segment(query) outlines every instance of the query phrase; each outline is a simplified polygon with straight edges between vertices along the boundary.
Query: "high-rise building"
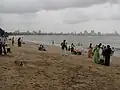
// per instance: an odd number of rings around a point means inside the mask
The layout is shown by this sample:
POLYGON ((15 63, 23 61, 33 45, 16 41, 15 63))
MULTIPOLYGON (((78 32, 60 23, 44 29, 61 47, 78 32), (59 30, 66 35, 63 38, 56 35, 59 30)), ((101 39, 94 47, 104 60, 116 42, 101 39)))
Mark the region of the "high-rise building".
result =
POLYGON ((98 32, 98 36, 101 36, 102 35, 101 32, 98 32))
POLYGON ((116 31, 115 30, 114 35, 118 36, 116 35, 118 35, 120 34, 116 31))
POLYGON ((35 31, 33 31, 33 34, 36 35, 38 33, 35 31))
POLYGON ((85 29, 84 34, 85 36, 89 35, 88 31, 86 30, 85 29))
POLYGON ((13 32, 19 34, 20 32, 21 31, 17 30, 13 32))
POLYGON ((41 34, 41 30, 40 29, 38 33, 41 34))
POLYGON ((90 35, 95 36, 96 34, 94 30, 91 30, 90 35))
POLYGON ((30 34, 30 31, 25 32, 28 34, 30 34))

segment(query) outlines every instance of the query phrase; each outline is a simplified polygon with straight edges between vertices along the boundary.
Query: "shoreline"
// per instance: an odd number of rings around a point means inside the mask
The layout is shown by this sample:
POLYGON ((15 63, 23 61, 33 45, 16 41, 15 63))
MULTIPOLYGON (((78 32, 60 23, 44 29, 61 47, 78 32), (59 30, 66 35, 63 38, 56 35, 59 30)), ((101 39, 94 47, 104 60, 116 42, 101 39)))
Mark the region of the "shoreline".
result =
MULTIPOLYGON (((26 43, 31 44, 38 45, 42 44, 48 47, 49 46, 53 46, 59 48, 60 48, 60 44, 53 44, 55 45, 50 44, 42 43, 35 41, 23 41, 26 43)), ((80 49, 84 49, 84 52, 87 52, 88 49, 86 48, 88 47, 76 46, 80 48, 78 49, 82 48, 80 49)), ((116 54, 116 51, 113 56, 114 57, 120 57, 119 54, 116 54)), ((116 48, 115 47, 115 49, 116 49, 116 48)))
MULTIPOLYGON (((29 37, 25 36, 25 37, 24 36, 15 36, 17 39, 18 37, 24 37, 24 40, 29 42, 34 42, 34 43, 40 44, 40 43, 45 45, 52 45, 52 41, 53 39, 51 37, 45 37, 44 36, 43 37, 41 36, 41 37, 38 37, 36 38, 36 36, 35 35, 30 37, 28 36, 29 37), (46 39, 44 40, 44 38, 48 38, 48 39, 46 39), (42 38, 42 39, 38 39, 38 38, 42 38), (49 38, 50 38, 50 39, 49 38)), ((111 48, 112 48, 112 44, 113 44, 113 46, 115 47, 115 53, 114 53, 114 56, 116 56, 119 57, 120 56, 120 48, 119 48, 119 43, 115 44, 114 43, 108 44, 111 45, 111 48)), ((86 49, 89 46, 89 43, 87 43, 85 42, 83 43, 81 42, 81 44, 83 44, 82 48, 86 49)), ((55 44, 54 45, 59 47, 60 46, 60 43, 61 41, 59 40, 58 39, 54 40, 55 41, 55 44), (58 41, 57 40, 58 40, 58 41)), ((73 41, 77 49, 78 48, 78 49, 81 48, 81 46, 78 46, 78 44, 80 39, 78 39, 79 40, 74 42, 74 39, 73 41)), ((68 41, 68 46, 69 46, 71 41, 68 41)), ((93 46, 95 46, 96 44, 93 43, 93 46)), ((104 44, 105 42, 103 42, 104 45, 107 45, 107 44, 104 44)), ((57 37, 57 38, 60 38, 60 37, 57 37)), ((38 34, 37 36, 39 36, 38 34)), ((78 38, 78 37, 77 38, 78 38)))

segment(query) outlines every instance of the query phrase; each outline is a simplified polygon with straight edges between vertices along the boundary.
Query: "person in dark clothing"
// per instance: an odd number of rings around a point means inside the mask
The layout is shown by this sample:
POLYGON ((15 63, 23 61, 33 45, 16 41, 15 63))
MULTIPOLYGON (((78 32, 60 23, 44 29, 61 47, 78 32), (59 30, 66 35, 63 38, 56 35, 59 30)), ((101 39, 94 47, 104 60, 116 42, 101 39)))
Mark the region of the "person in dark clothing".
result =
POLYGON ((108 46, 107 44, 107 47, 105 51, 105 65, 108 66, 110 65, 110 56, 112 51, 109 44, 108 46))
POLYGON ((66 51, 69 50, 67 48, 67 44, 66 40, 62 40, 64 41, 61 43, 62 55, 67 55, 66 51))
POLYGON ((62 50, 66 49, 67 51, 67 45, 66 40, 63 40, 62 44, 61 42, 61 46, 62 50))
POLYGON ((68 48, 68 51, 72 50, 71 49, 70 45, 68 48))
POLYGON ((103 47, 102 48, 102 54, 104 58, 105 56, 105 51, 107 47, 105 46, 103 47))
POLYGON ((71 53, 74 52, 74 48, 75 46, 72 42, 71 47, 71 53))
POLYGON ((18 38, 18 47, 21 47, 21 38, 18 38))
POLYGON ((42 45, 40 45, 38 49, 40 51, 46 51, 45 47, 42 45))
POLYGON ((102 43, 101 42, 98 46, 98 48, 101 48, 102 43))

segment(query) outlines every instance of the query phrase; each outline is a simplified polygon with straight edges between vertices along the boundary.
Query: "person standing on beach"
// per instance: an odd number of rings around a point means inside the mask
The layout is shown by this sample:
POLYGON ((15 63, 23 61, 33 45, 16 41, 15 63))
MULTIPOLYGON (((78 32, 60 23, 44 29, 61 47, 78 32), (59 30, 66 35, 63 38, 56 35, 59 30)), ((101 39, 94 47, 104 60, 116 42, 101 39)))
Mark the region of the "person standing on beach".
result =
POLYGON ((112 51, 109 44, 108 46, 107 44, 107 49, 105 51, 105 65, 108 66, 110 65, 110 56, 112 52, 112 51))
POLYGON ((74 52, 75 45, 72 43, 71 46, 71 53, 74 52))
POLYGON ((18 47, 21 47, 21 38, 18 38, 18 47))
POLYGON ((12 46, 14 46, 14 37, 12 37, 12 46))
POLYGON ((92 58, 92 52, 93 46, 92 48, 92 43, 91 42, 89 46, 88 50, 89 48, 88 53, 88 58, 92 58))
POLYGON ((67 50, 67 44, 66 40, 63 40, 62 44, 61 42, 61 48, 63 52, 64 50, 64 55, 67 50))
POLYGON ((100 48, 102 44, 101 43, 98 45, 96 45, 95 49, 93 51, 93 59, 94 63, 98 63, 99 59, 100 59, 100 55, 99 50, 100 52, 100 48))

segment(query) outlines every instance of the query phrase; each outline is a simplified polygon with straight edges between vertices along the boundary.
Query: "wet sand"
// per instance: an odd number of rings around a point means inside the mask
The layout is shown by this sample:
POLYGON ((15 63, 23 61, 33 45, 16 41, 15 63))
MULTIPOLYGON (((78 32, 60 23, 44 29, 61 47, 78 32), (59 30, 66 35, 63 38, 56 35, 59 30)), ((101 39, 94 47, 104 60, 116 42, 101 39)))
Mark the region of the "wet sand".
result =
POLYGON ((16 47, 18 46, 12 47, 12 53, 6 56, 0 56, 0 90, 120 90, 120 58, 118 57, 113 57, 112 63, 110 67, 94 64, 91 59, 88 59, 86 55, 79 56, 73 55, 64 56, 60 55, 60 49, 59 47, 51 46, 47 46, 47 52, 41 52, 37 50, 38 46, 39 45, 31 44, 25 44, 20 48, 16 47))

